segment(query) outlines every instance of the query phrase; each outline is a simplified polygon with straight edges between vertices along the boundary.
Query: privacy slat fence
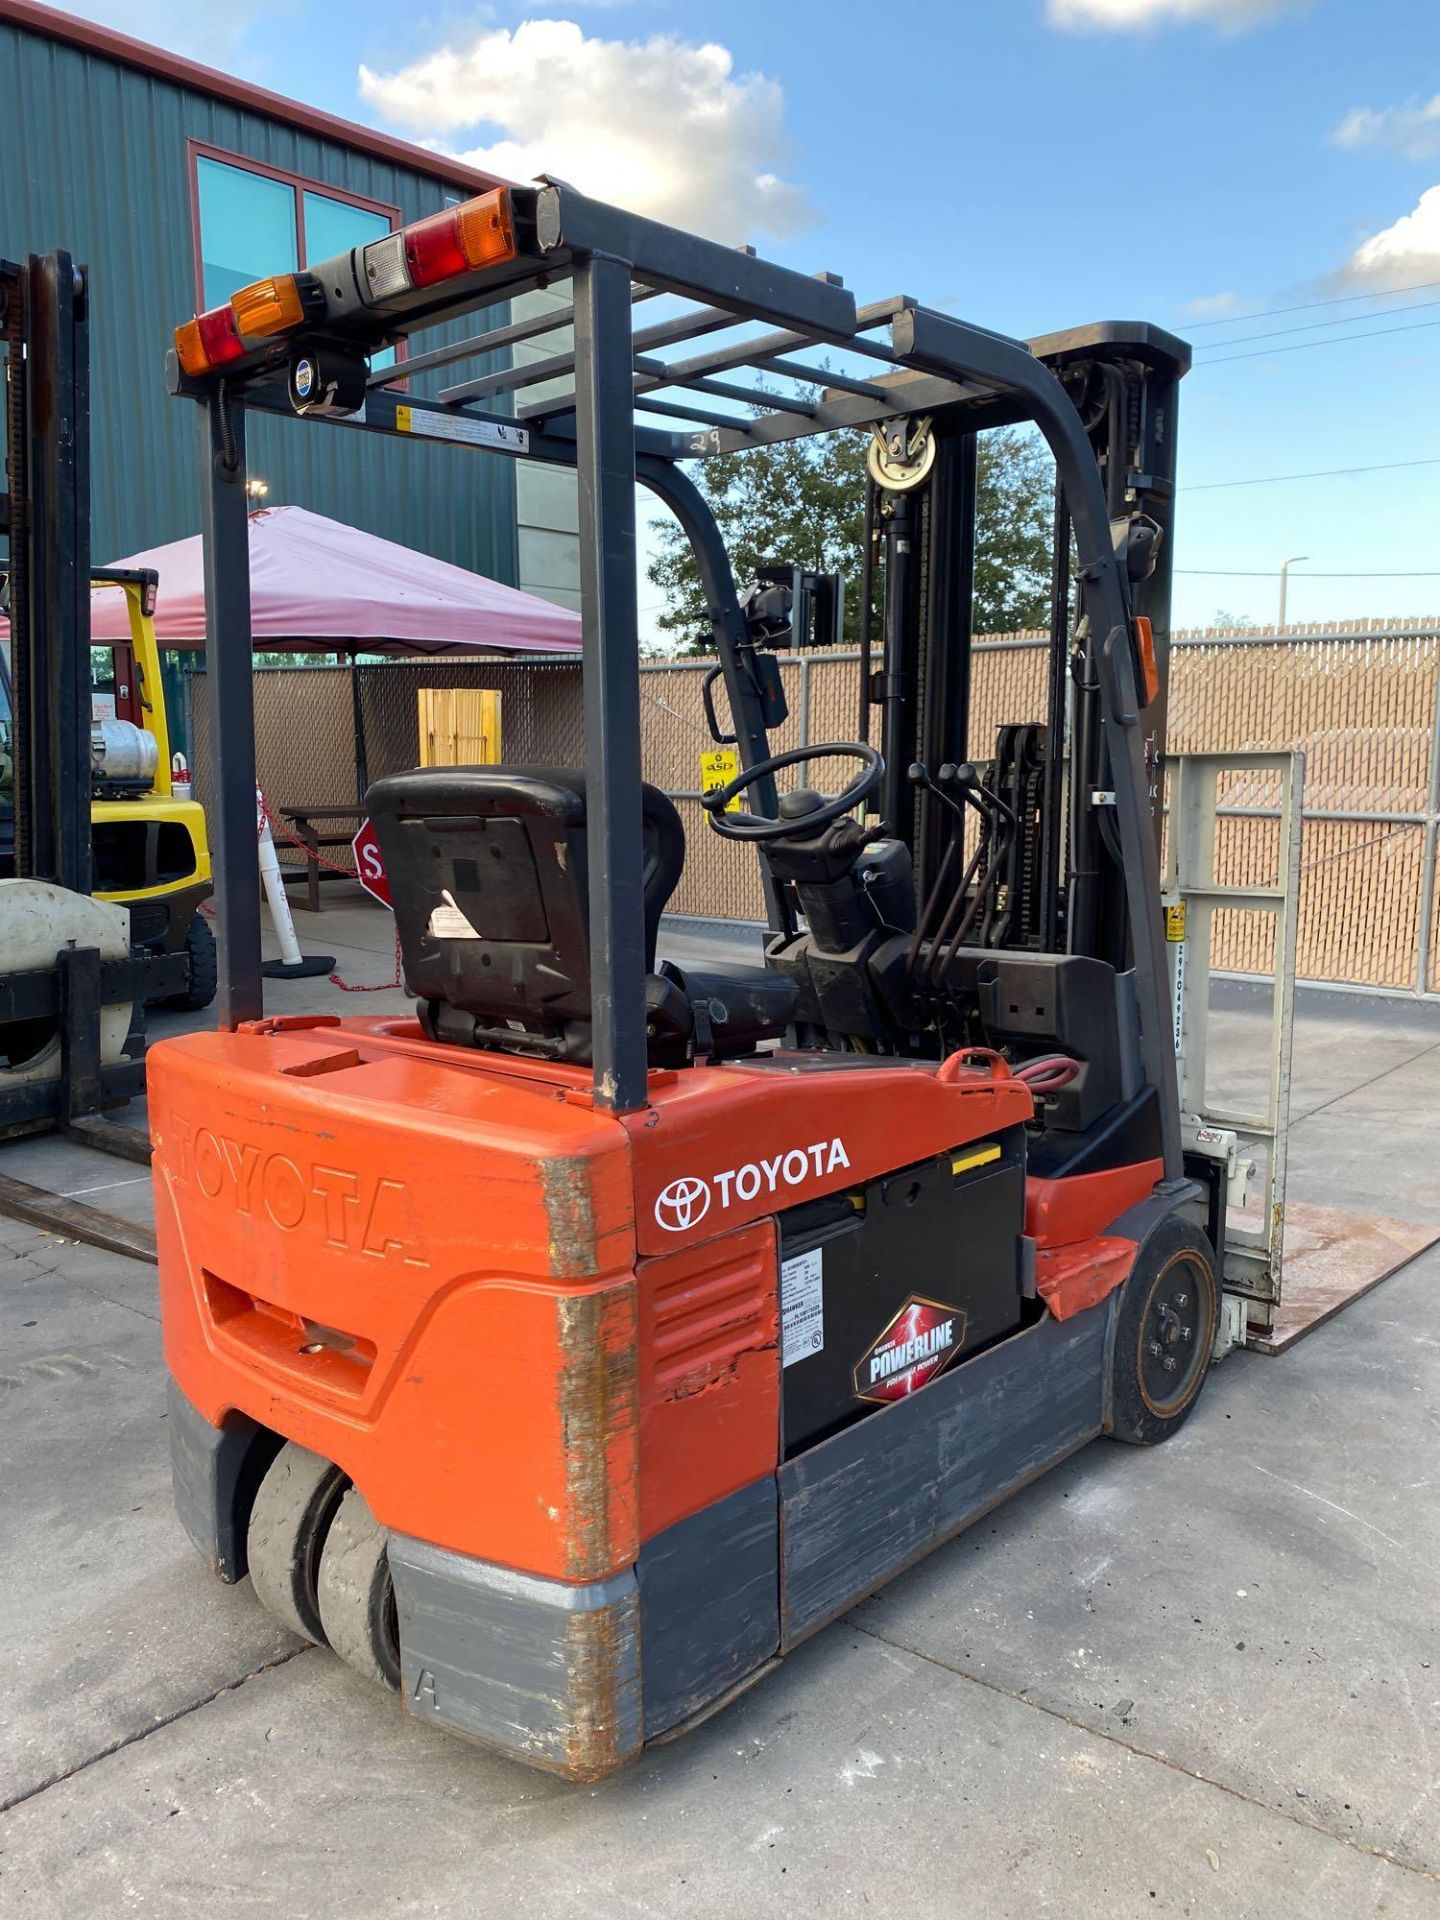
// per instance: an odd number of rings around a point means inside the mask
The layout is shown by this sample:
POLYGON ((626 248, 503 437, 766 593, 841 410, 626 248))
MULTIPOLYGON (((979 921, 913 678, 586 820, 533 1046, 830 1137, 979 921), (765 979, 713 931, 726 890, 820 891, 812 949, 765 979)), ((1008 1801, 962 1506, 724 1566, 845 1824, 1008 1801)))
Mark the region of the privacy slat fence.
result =
MULTIPOLYGON (((1440 993, 1440 902, 1435 885, 1440 814, 1440 622, 1253 633, 1176 635, 1171 683, 1170 752, 1302 749, 1306 758, 1299 972, 1301 979, 1412 993, 1440 993)), ((357 799, 357 737, 369 779, 418 763, 420 689, 491 687, 503 693, 505 759, 516 763, 584 764, 583 711, 578 663, 480 661, 257 672, 256 719, 260 778, 275 805, 345 805, 357 799)), ((763 911, 754 855, 709 833, 698 803, 700 754, 710 743, 702 703, 705 661, 646 664, 641 679, 645 776, 674 795, 686 826, 690 857, 672 911, 726 921, 759 920, 763 911)), ((976 650, 970 754, 987 757, 998 724, 1039 719, 1044 701, 1045 648, 1042 636, 1023 634, 981 641, 976 650)), ((855 738, 858 721, 857 655, 834 653, 780 659, 792 717, 775 735, 775 748, 855 738)), ((1237 884, 1274 878, 1277 842, 1273 795, 1253 776, 1236 776, 1223 794, 1220 880, 1237 884)), ((1231 913, 1217 925, 1217 967, 1244 973, 1268 971, 1269 918, 1231 913)), ((192 712, 197 792, 207 798, 208 737, 203 699, 192 712)))

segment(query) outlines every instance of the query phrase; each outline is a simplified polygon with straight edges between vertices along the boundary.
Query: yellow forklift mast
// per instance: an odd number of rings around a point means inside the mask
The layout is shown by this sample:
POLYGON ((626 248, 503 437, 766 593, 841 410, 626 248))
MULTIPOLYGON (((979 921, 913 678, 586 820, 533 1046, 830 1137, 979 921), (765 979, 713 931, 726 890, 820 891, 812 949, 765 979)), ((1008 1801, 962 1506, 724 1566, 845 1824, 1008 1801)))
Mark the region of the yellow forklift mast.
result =
POLYGON ((114 586, 124 594, 129 631, 128 643, 114 647, 115 719, 95 719, 92 730, 93 799, 91 809, 95 896, 125 905, 130 911, 132 945, 154 953, 186 953, 190 980, 183 993, 166 996, 164 1005, 193 1011, 213 1000, 216 980, 214 938, 200 905, 214 890, 204 811, 196 801, 176 796, 172 774, 171 741, 153 616, 158 579, 154 570, 94 569, 92 586, 114 586))

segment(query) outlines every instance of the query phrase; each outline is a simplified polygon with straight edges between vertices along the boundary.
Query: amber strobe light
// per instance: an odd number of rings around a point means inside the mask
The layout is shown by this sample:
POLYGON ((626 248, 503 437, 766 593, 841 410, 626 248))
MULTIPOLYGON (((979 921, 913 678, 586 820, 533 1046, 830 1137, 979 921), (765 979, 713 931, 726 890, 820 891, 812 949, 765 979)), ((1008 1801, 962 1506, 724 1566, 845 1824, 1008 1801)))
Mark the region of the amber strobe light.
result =
POLYGON ((240 334, 249 339, 263 338, 287 332, 301 325, 306 315, 299 285, 295 275, 281 275, 260 280, 241 289, 233 295, 230 303, 240 334))
POLYGON ((239 333, 233 310, 228 304, 197 316, 175 330, 174 341, 177 358, 185 374, 191 377, 200 377, 244 356, 246 349, 239 333))

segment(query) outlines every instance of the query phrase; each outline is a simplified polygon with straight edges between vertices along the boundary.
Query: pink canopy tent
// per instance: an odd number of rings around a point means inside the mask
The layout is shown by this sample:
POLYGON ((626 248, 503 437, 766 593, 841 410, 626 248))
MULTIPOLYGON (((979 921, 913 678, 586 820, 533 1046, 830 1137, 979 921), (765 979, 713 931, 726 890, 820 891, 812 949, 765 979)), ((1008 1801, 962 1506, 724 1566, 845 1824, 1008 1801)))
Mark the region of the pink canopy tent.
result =
MULTIPOLYGON (((249 517, 251 624, 256 647, 396 653, 574 653, 581 647, 578 614, 444 561, 290 504, 253 511, 249 517)), ((116 567, 157 569, 159 580, 155 625, 159 644, 172 647, 204 644, 205 624, 202 541, 198 535, 118 560, 116 567)), ((129 638, 123 595, 114 587, 92 593, 92 640, 101 644, 129 638)))

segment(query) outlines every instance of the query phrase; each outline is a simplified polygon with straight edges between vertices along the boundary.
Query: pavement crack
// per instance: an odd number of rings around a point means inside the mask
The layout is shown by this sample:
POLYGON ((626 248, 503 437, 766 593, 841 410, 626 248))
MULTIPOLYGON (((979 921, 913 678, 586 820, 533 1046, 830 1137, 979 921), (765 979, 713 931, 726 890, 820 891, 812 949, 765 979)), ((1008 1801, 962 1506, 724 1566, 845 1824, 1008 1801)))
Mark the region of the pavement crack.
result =
POLYGON ((1375 1085, 1392 1074, 1435 1052, 1440 1049, 1440 1040, 1423 1047, 1414 1054, 1378 1072, 1369 1078, 1322 1102, 1298 1116, 1291 1114, 1289 1124, 1292 1129, 1352 1095, 1375 1085))
POLYGON ((230 1693, 236 1692, 251 1680, 274 1671, 314 1648, 302 1645, 269 1661, 218 1687, 206 1695, 179 1707, 70 1766, 0 1801, 0 1814, 8 1813, 119 1753, 136 1745, 230 1693))
POLYGON ((1013 1689, 876 1631, 849 1615, 845 1624, 879 1643, 927 1663, 1012 1702, 1033 1709, 1078 1731, 1117 1747, 1135 1757, 1155 1763, 1179 1775, 1215 1789, 1251 1807, 1274 1815, 1310 1832, 1321 1834, 1366 1856, 1391 1865, 1429 1883, 1440 1884, 1440 1872, 1421 1865, 1273 1803, 1141 1745, 1103 1727, 1013 1689))

